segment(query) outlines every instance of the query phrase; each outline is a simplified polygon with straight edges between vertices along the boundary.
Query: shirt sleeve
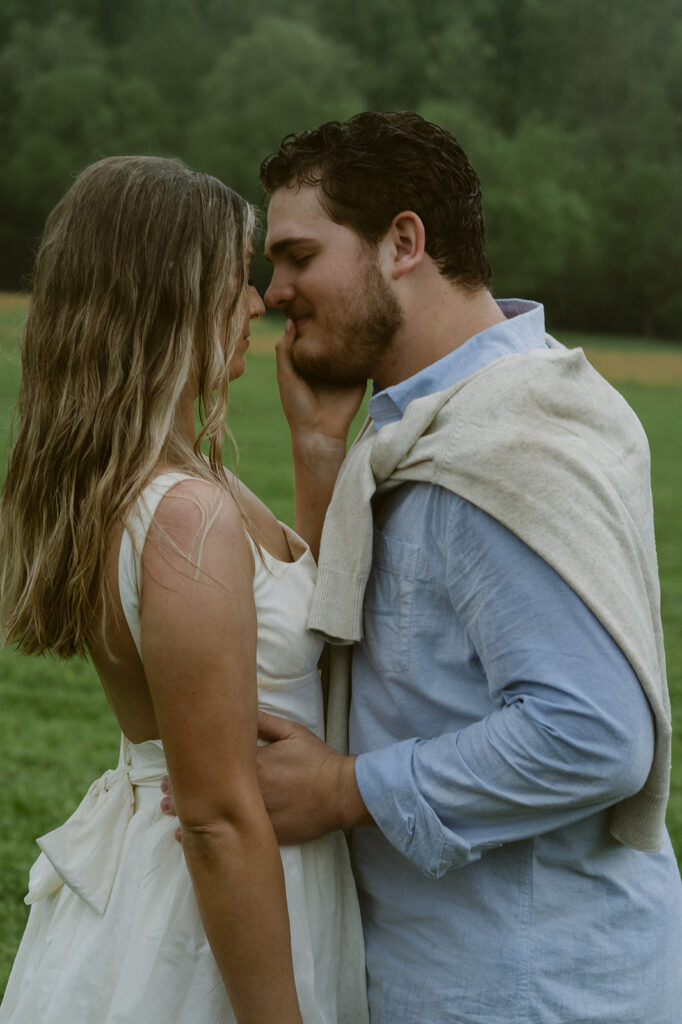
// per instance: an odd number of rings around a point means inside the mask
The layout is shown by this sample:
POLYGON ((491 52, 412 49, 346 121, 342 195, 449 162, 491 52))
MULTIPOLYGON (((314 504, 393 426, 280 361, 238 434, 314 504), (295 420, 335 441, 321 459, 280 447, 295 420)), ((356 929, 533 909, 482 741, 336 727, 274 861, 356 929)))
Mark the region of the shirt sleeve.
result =
MULTIPOLYGON (((434 877, 479 858, 489 849, 560 828, 619 801, 642 788, 651 767, 654 740, 653 723, 647 699, 627 659, 585 604, 547 563, 497 521, 457 495, 441 492, 445 509, 437 535, 453 614, 458 616, 478 655, 494 709, 489 715, 462 729, 427 738, 414 737, 356 758, 356 779, 365 804, 387 839, 423 872, 434 877)), ((428 666, 421 663, 419 685, 428 685, 428 666)), ((454 700, 458 681, 453 678, 454 700)))

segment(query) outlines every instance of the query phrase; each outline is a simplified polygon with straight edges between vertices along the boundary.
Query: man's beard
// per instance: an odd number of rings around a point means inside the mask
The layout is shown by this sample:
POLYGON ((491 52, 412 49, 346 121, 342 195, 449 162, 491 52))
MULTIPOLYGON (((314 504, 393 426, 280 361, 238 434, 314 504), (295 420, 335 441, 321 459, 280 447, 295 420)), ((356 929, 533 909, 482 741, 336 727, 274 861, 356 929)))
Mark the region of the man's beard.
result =
POLYGON ((358 276, 359 287, 341 313, 326 317, 323 322, 313 319, 320 334, 319 351, 312 353, 306 351, 304 340, 300 349, 294 344, 291 353, 292 363, 302 376, 335 385, 350 386, 359 384, 374 376, 378 364, 389 349, 396 333, 404 321, 400 304, 383 279, 375 263, 369 260, 358 276))

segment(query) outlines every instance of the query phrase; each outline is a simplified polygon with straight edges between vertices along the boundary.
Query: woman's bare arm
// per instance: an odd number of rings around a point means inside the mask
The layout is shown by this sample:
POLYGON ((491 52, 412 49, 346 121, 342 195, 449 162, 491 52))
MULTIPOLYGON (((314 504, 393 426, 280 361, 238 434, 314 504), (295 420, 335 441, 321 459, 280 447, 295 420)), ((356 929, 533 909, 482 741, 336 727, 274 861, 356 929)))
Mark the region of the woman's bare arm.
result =
POLYGON ((345 457, 348 431, 364 397, 365 386, 337 386, 332 383, 310 382, 298 374, 291 360, 291 349, 295 334, 291 321, 287 321, 285 333, 276 348, 278 381, 283 408, 291 431, 295 478, 296 506, 296 530, 307 542, 317 559, 324 519, 340 467, 345 457))
POLYGON ((161 503, 143 553, 141 618, 143 662, 164 747, 183 839, 183 847, 206 933, 239 1024, 260 1024, 264 1021, 301 1024, 294 982, 283 871, 276 839, 264 807, 257 780, 256 616, 253 598, 253 559, 238 510, 230 497, 209 484, 194 480, 180 482, 161 503), (201 564, 198 571, 182 552, 201 564), (207 529, 202 507, 211 521, 207 529))

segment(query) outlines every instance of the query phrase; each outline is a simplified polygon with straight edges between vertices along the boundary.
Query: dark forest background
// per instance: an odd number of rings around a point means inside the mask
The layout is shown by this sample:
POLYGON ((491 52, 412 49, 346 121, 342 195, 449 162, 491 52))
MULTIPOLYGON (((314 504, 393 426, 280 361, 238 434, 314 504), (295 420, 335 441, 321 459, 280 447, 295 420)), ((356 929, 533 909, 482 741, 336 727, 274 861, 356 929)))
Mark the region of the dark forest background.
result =
POLYGON ((450 129, 461 141, 482 178, 488 245, 495 274, 495 295, 535 296, 549 305, 553 325, 681 339, 682 333, 682 0, 364 0, 60 0, 2 0, 0 24, 0 289, 26 288, 32 256, 46 214, 83 166, 105 155, 136 152, 178 156, 196 168, 216 174, 253 201, 260 202, 258 164, 286 133, 365 109, 413 109, 450 129))

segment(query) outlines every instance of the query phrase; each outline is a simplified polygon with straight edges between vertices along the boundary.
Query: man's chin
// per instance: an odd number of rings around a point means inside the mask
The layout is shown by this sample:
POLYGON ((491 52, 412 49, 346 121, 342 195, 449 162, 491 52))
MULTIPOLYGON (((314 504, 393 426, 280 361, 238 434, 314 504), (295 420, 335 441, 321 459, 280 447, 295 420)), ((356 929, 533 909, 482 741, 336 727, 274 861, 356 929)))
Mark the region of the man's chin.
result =
POLYGON ((366 383, 368 375, 359 368, 351 366, 337 358, 331 358, 327 355, 316 354, 306 350, 304 346, 294 343, 291 352, 291 359, 295 369, 303 378, 314 383, 336 386, 346 386, 351 387, 366 383))

